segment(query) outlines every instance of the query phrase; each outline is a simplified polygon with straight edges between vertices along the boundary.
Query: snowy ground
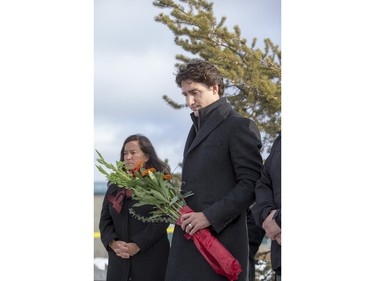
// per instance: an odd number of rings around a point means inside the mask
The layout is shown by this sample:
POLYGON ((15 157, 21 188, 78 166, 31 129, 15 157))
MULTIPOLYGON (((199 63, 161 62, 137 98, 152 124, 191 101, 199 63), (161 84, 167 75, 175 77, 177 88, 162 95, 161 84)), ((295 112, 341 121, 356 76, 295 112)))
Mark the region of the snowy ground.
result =
POLYGON ((106 271, 108 263, 108 259, 106 258, 97 257, 95 258, 94 259, 94 281, 105 281, 106 279, 106 271))

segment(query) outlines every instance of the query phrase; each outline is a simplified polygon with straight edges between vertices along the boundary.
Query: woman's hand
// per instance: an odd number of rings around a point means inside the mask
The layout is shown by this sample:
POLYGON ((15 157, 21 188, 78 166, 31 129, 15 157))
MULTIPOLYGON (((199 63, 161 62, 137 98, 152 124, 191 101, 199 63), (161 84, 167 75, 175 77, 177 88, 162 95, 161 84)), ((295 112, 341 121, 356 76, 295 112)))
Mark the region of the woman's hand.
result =
POLYGON ((140 249, 136 243, 131 242, 129 243, 125 243, 128 250, 128 254, 131 256, 133 256, 139 252, 140 250, 140 249))
POLYGON ((140 251, 140 249, 137 245, 137 244, 130 242, 132 243, 123 242, 125 241, 121 241, 117 240, 119 241, 112 241, 109 246, 110 246, 117 255, 123 258, 127 259, 136 254, 140 251))

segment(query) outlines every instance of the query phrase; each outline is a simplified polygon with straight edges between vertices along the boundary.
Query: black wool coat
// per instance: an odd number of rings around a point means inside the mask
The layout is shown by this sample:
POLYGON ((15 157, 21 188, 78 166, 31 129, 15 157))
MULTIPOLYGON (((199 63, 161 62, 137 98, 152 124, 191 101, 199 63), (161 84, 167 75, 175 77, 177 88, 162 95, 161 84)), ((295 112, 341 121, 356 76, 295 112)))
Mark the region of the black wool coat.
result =
MULTIPOLYGON (((110 184, 108 188, 103 202, 99 226, 102 243, 107 250, 109 259, 108 264, 107 277, 107 281, 125 281, 129 280, 136 281, 164 281, 166 268, 170 246, 166 230, 169 224, 165 223, 145 223, 135 218, 129 213, 129 209, 138 201, 133 200, 129 197, 126 197, 123 202, 123 206, 120 213, 117 212, 107 198, 110 194, 115 195, 121 189, 114 184, 110 184), (135 255, 128 259, 124 259, 118 256, 108 245, 113 240, 121 240, 127 242, 134 242, 140 247, 140 251, 135 255)), ((139 214, 146 217, 152 209, 151 205, 132 208, 139 214)))
MULTIPOLYGON (((262 169, 261 177, 257 183, 256 188, 256 204, 252 207, 252 211, 255 221, 260 227, 269 214, 271 210, 277 210, 275 220, 281 229, 281 132, 272 145, 271 151, 262 169)), ((281 274, 281 246, 274 239, 271 244, 271 261, 273 270, 279 275, 281 274)))
MULTIPOLYGON (((199 120, 192 113, 193 125, 186 140, 182 172, 182 191, 192 191, 194 195, 186 199, 188 206, 197 212, 203 212, 212 225, 208 229, 229 251, 240 263, 243 270, 239 276, 239 281, 245 281, 248 274, 248 257, 249 259, 246 210, 255 200, 255 184, 259 177, 262 163, 262 159, 259 151, 261 144, 257 136, 259 132, 254 122, 242 116, 234 111, 226 99, 222 98, 199 111, 199 120)), ((215 272, 197 249, 192 240, 187 240, 184 236, 185 232, 180 227, 176 225, 173 236, 167 270, 166 281, 206 281, 227 280, 227 278, 215 272)))

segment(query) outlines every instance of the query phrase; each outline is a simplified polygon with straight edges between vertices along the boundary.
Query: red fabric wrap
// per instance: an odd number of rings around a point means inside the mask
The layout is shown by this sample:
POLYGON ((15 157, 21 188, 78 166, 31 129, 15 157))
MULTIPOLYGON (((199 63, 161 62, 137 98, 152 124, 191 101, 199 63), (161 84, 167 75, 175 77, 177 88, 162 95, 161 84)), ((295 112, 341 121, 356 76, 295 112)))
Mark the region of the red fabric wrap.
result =
MULTIPOLYGON (((185 235, 185 239, 192 239, 196 247, 202 255, 211 266, 216 273, 223 275, 227 277, 229 281, 238 280, 238 276, 242 270, 241 266, 237 259, 235 259, 229 251, 221 244, 219 240, 212 235, 208 228, 198 230, 195 234, 191 235, 187 233, 185 235)), ((189 213, 194 211, 189 207, 185 206, 180 209, 181 215, 189 213)), ((181 226, 181 217, 177 220, 177 224, 181 226)))

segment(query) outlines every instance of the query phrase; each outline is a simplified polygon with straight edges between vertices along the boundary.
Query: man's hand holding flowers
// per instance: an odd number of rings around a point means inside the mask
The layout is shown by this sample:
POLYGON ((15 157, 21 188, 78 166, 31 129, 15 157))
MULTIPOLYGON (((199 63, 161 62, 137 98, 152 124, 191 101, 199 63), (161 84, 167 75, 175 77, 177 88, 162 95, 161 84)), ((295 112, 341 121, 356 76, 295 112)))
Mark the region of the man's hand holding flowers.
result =
POLYGON ((186 232, 191 235, 195 234, 198 230, 206 228, 210 226, 211 224, 206 217, 202 212, 190 212, 192 213, 182 214, 180 218, 181 222, 181 228, 186 232))

